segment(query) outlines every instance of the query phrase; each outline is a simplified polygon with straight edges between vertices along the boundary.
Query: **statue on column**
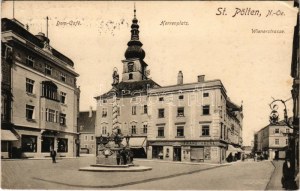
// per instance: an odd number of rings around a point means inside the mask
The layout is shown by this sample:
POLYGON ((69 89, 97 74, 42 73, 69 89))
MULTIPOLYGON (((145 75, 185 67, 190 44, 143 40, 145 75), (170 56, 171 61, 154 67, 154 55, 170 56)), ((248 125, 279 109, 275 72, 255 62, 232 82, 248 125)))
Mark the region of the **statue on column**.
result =
POLYGON ((115 67, 113 71, 113 76, 112 74, 113 80, 112 86, 114 86, 118 84, 119 82, 119 76, 117 68, 115 67))

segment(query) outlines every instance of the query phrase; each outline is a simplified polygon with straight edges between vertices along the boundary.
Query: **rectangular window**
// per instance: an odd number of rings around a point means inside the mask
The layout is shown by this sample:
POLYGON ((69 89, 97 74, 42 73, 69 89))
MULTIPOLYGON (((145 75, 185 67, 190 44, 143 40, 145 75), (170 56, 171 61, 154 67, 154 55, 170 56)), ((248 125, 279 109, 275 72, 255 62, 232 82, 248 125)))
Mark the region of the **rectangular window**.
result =
POLYGON ((57 138, 57 152, 68 152, 68 139, 64 138, 57 138))
POLYGON ((205 92, 204 94, 203 92, 203 97, 209 97, 209 93, 205 92))
POLYGON ((25 152, 37 152, 37 136, 23 135, 21 137, 22 151, 25 152))
POLYGON ((107 128, 108 127, 104 126, 102 128, 102 133, 103 135, 107 134, 107 128))
POLYGON ((148 112, 148 110, 147 105, 144 105, 144 114, 147 114, 148 112))
POLYGON ((288 139, 286 139, 286 145, 288 145, 288 139))
POLYGON ((136 106, 132 106, 132 115, 136 115, 136 106))
POLYGON ((60 92, 60 102, 64 104, 65 104, 66 100, 66 93, 62 92, 60 92))
POLYGON ((134 125, 132 125, 131 130, 131 134, 136 134, 136 126, 134 125))
POLYGON ((164 127, 158 127, 158 137, 164 137, 164 127))
POLYGON ((120 114, 121 108, 119 107, 117 107, 117 115, 120 116, 120 114))
POLYGON ((107 108, 102 108, 102 118, 108 117, 107 116, 107 108))
POLYGON ((86 134, 85 136, 85 141, 89 140, 88 139, 88 136, 86 134))
POLYGON ((55 111, 55 117, 54 122, 57 123, 58 123, 59 119, 58 120, 59 116, 59 112, 57 111, 55 111))
POLYGON ((143 133, 146 134, 147 134, 147 125, 143 125, 143 133))
POLYGON ((33 93, 34 82, 35 81, 28 78, 26 78, 26 92, 29 93, 33 93))
POLYGON ((34 106, 28 105, 26 105, 26 119, 30 120, 34 119, 34 114, 33 116, 34 112, 34 106))
POLYGON ((65 126, 66 124, 66 114, 60 113, 60 125, 65 126))
POLYGON ((182 96, 181 94, 178 98, 179 100, 183 100, 184 98, 183 94, 182 96))
POLYGON ((275 139, 275 145, 279 145, 279 139, 275 139))
POLYGON ((210 129, 208 125, 203 125, 202 128, 202 134, 200 135, 205 136, 209 136, 210 134, 210 129))
POLYGON ((184 127, 182 126, 177 126, 177 137, 183 137, 184 135, 184 127))
POLYGON ((204 105, 206 106, 202 106, 202 114, 205 115, 210 115, 210 106, 208 105, 204 105))
POLYGON ((286 130, 286 133, 290 133, 290 129, 288 127, 286 130))
POLYGON ((26 60, 26 64, 31 67, 33 67, 34 63, 34 61, 33 57, 29 56, 27 56, 26 60))
POLYGON ((277 127, 275 130, 275 134, 279 134, 279 129, 277 127))
POLYGON ((158 118, 164 118, 164 109, 158 109, 158 118))
POLYGON ((94 139, 94 136, 91 136, 91 141, 95 140, 94 139))
POLYGON ((164 101, 164 97, 160 97, 159 100, 160 101, 164 101))
POLYGON ((48 118, 46 115, 46 117, 47 121, 50 122, 56 122, 56 115, 55 117, 56 113, 55 110, 49 109, 48 108, 48 112, 47 113, 47 108, 46 111, 47 114, 48 113, 48 118))
POLYGON ((180 107, 178 108, 177 109, 177 116, 179 117, 183 117, 184 115, 184 107, 180 107))
POLYGON ((52 75, 52 67, 48 65, 45 65, 45 73, 48 75, 52 75))
POLYGON ((60 76, 62 81, 65 82, 66 82, 66 74, 62 73, 61 74, 60 76))

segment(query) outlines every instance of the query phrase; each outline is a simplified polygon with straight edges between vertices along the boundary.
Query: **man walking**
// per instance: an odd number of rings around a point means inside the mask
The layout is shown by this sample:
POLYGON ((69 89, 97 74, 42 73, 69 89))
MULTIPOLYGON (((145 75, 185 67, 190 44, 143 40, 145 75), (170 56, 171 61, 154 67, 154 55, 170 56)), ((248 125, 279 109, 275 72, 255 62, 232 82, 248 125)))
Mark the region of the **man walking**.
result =
POLYGON ((52 159, 52 162, 55 163, 56 163, 56 151, 52 148, 51 147, 50 155, 52 159))

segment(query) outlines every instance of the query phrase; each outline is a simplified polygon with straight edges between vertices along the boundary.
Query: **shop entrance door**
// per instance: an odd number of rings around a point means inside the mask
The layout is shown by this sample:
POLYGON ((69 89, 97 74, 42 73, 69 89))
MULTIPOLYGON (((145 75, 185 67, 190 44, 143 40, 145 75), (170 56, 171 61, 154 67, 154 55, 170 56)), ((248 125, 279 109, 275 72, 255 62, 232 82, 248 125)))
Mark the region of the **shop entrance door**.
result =
POLYGON ((181 161, 181 147, 174 147, 174 151, 173 158, 174 161, 181 161))

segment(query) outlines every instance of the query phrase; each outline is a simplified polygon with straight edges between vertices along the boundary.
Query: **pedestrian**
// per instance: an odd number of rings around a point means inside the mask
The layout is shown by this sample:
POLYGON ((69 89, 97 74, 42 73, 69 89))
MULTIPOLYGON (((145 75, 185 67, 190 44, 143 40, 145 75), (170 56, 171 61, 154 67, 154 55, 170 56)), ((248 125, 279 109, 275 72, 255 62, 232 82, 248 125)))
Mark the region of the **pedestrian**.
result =
POLYGON ((123 165, 126 165, 127 163, 127 158, 125 150, 125 148, 123 148, 123 150, 121 152, 121 156, 123 160, 123 165))
POLYGON ((296 184, 294 180, 294 176, 292 167, 291 166, 290 158, 291 157, 287 156, 284 163, 283 162, 283 167, 282 172, 283 170, 283 176, 281 180, 282 186, 284 188, 288 190, 295 190, 296 188, 296 184))
POLYGON ((55 163, 56 163, 56 151, 52 148, 51 147, 50 155, 52 159, 52 162, 55 163))
POLYGON ((117 165, 120 165, 120 157, 121 159, 120 155, 120 151, 117 151, 116 155, 117 165))
POLYGON ((254 161, 257 161, 257 153, 255 153, 254 157, 254 161))

